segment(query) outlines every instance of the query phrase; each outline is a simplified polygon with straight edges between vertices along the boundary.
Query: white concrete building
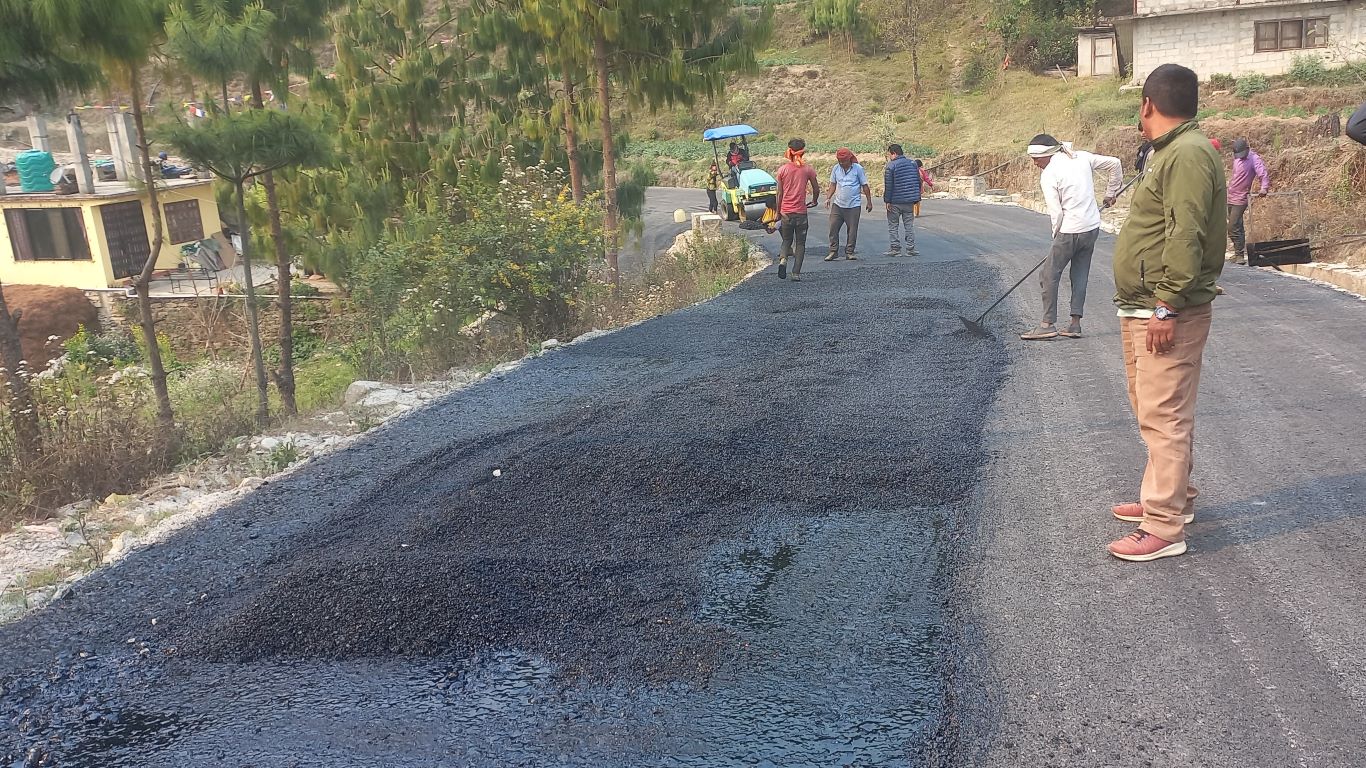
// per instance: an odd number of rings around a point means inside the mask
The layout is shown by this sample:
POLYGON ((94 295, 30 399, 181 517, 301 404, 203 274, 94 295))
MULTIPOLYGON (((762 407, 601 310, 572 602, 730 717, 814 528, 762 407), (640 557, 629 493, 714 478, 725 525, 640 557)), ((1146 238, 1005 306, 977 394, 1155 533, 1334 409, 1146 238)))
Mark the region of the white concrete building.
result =
POLYGON ((1151 70, 1164 63, 1178 63, 1194 69, 1203 80, 1215 74, 1244 75, 1254 73, 1273 75, 1288 72, 1296 56, 1316 55, 1330 65, 1366 58, 1366 3, 1356 0, 1114 0, 1102 3, 1107 23, 1079 30, 1079 74, 1103 75, 1110 62, 1105 55, 1113 47, 1118 53, 1117 72, 1131 72, 1133 81, 1141 81, 1151 70))

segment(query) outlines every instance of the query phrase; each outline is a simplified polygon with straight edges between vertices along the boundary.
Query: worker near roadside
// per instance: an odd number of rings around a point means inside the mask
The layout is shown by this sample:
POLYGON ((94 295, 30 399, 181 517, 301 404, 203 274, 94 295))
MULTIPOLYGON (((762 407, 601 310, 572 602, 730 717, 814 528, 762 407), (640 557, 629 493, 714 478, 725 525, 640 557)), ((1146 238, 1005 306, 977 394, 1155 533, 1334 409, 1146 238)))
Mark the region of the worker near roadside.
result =
POLYGON ((933 178, 929 171, 925 169, 921 160, 917 159, 913 159, 919 173, 922 185, 922 191, 921 200, 912 204, 913 219, 921 217, 921 205, 924 195, 934 188, 933 178))
POLYGON ((884 171, 884 200, 889 233, 889 249, 885 255, 891 257, 897 257, 903 254, 912 257, 919 256, 915 243, 914 208, 922 199, 922 182, 919 168, 913 160, 906 158, 902 146, 894 143, 887 147, 887 164, 884 171), (902 241, 902 229, 904 229, 904 251, 902 241))
POLYGON ((709 201, 709 213, 717 213, 719 210, 719 203, 717 193, 721 183, 721 175, 717 163, 713 162, 710 167, 708 173, 706 189, 709 201))
POLYGON ((1260 190, 1256 193, 1256 197, 1265 197, 1269 190, 1270 180, 1263 160, 1257 153, 1251 150, 1246 139, 1239 138, 1234 142, 1232 172, 1228 185, 1227 227, 1232 244, 1235 263, 1241 265, 1246 264, 1246 237, 1244 219, 1250 200, 1250 196, 1255 180, 1260 180, 1260 190))
POLYGON ((1049 257, 1040 273, 1043 304, 1043 317, 1038 327, 1020 335, 1024 340, 1042 340, 1061 336, 1079 338, 1091 262, 1101 223, 1101 215, 1095 199, 1094 176, 1098 171, 1108 174, 1104 200, 1107 207, 1112 204, 1123 186, 1122 164, 1119 158, 1074 150, 1070 142, 1061 142, 1047 134, 1040 134, 1032 138, 1026 152, 1041 171, 1040 186, 1050 216, 1053 241, 1049 257), (1058 295, 1062 274, 1065 269, 1069 272, 1071 294, 1069 326, 1061 331, 1056 327, 1058 295))
POLYGON ((1366 145, 1366 103, 1364 103, 1349 117, 1345 130, 1346 135, 1360 144, 1366 145))
POLYGON ((805 143, 801 138, 790 140, 786 154, 787 161, 776 173, 776 195, 780 220, 779 230, 782 240, 778 268, 779 279, 788 278, 788 264, 791 263, 791 280, 800 281, 809 224, 807 210, 818 203, 820 192, 817 174, 805 161, 805 143), (808 186, 811 191, 811 203, 807 206, 806 193, 808 186))
POLYGON ((1109 553, 1128 561, 1149 561, 1186 552, 1186 525, 1193 520, 1193 505, 1198 493, 1191 479, 1196 397, 1218 277, 1224 265, 1227 189, 1223 163, 1196 123, 1199 82, 1193 70, 1169 63, 1154 70, 1143 83, 1141 113, 1144 136, 1153 142, 1155 152, 1133 195, 1129 215, 1114 246, 1114 276, 1129 399, 1149 454, 1138 501, 1114 506, 1111 513, 1120 520, 1140 523, 1137 531, 1108 545, 1109 553))
POLYGON ((841 228, 846 229, 844 259, 856 260, 856 243, 862 207, 866 198, 866 210, 871 213, 873 206, 872 193, 864 170, 852 151, 847 148, 840 148, 836 154, 837 163, 832 169, 827 194, 826 208, 829 212, 829 251, 824 261, 833 261, 840 254, 839 241, 841 228))

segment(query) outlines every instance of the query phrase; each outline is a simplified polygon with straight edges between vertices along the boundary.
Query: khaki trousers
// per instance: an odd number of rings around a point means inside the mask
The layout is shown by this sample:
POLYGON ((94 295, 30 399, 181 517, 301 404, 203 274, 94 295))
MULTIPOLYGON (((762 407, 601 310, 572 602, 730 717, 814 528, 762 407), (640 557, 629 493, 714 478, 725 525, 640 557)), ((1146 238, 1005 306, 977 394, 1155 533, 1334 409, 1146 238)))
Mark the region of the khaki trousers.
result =
POLYGON ((1172 542, 1185 540, 1183 515, 1191 513, 1198 491, 1191 481, 1193 466, 1192 448, 1196 402, 1203 355, 1211 324, 1212 314, 1211 304, 1183 309, 1177 316, 1174 348, 1163 354, 1149 353, 1146 348, 1148 319, 1121 318, 1121 334, 1130 402, 1138 422, 1141 435, 1148 449, 1148 459, 1141 486, 1140 499, 1144 509, 1144 520, 1139 527, 1148 533, 1172 542))

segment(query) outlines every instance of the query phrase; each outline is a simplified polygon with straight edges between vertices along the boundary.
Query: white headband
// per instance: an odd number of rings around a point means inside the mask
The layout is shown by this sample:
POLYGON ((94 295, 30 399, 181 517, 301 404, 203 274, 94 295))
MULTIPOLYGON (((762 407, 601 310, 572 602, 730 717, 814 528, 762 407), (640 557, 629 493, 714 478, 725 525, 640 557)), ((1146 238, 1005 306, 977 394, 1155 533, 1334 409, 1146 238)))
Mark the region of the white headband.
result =
POLYGON ((1032 144, 1028 146, 1027 151, 1028 156, 1039 159, 1049 157, 1060 152, 1072 158, 1072 155, 1070 142, 1063 142, 1056 145, 1038 145, 1032 144))

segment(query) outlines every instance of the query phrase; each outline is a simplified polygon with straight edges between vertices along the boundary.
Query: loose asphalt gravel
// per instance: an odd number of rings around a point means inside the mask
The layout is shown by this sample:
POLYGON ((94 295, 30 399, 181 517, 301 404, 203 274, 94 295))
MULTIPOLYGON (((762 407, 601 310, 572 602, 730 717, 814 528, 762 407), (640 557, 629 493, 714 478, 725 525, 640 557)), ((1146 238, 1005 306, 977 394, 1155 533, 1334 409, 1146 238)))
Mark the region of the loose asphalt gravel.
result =
MULTIPOLYGON (((954 315, 983 307, 1045 252, 1045 219, 1018 209, 933 200, 920 221, 921 259, 887 259, 881 211, 864 218, 859 262, 822 263, 824 215, 814 215, 805 282, 779 282, 770 269, 717 300, 553 352, 380 429, 360 443, 266 486, 236 506, 83 581, 72 596, 0 632, 0 766, 878 766, 1356 766, 1366 750, 1364 559, 1354 541, 1366 483, 1361 470, 1366 302, 1307 282, 1238 267, 1227 269, 1202 385, 1196 464, 1203 490, 1188 556, 1140 566, 1110 560, 1102 546, 1125 531, 1107 508, 1134 495, 1144 455, 1128 410, 1108 283, 1111 237, 1100 239, 1085 339, 1027 343, 1013 339, 1038 310, 1032 279, 990 319, 996 338, 968 336, 954 315)), ((702 192, 653 190, 652 211, 695 206, 702 192)))

